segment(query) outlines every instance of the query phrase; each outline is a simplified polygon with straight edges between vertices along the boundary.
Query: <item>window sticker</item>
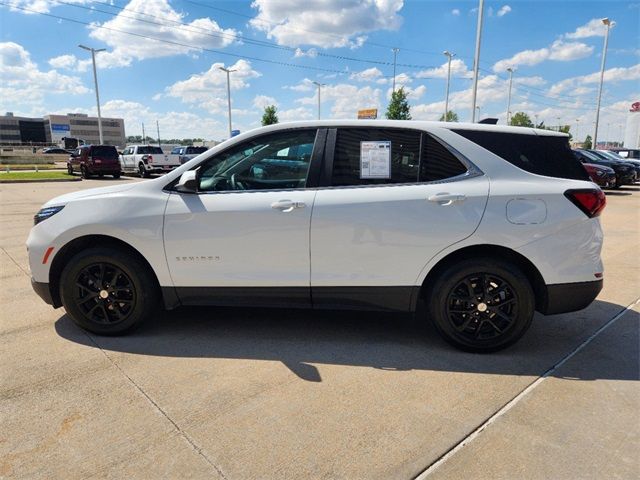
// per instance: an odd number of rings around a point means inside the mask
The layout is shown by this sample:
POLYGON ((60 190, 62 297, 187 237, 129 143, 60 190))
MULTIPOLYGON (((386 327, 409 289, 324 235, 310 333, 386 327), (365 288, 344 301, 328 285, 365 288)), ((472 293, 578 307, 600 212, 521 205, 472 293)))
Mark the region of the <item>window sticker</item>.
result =
POLYGON ((363 141, 359 143, 361 148, 360 157, 360 178, 363 179, 387 179, 391 178, 391 141, 363 141))

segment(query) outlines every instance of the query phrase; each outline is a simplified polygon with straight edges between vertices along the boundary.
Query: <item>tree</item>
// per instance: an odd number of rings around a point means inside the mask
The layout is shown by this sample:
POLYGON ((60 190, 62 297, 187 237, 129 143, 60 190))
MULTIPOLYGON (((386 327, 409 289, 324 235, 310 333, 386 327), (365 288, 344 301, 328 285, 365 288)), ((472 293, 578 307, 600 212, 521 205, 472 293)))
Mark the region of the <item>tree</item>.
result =
POLYGON ((588 150, 593 148, 592 139, 591 135, 587 135, 583 144, 583 148, 588 150))
MULTIPOLYGON (((447 116, 446 121, 449 122, 457 122, 459 121, 457 113, 450 110, 448 111, 447 112, 447 116)), ((439 121, 445 121, 445 119, 444 115, 445 114, 441 115, 439 121)))
POLYGON ((399 120, 411 120, 410 109, 407 99, 407 94, 401 86, 399 89, 392 93, 391 99, 386 114, 386 119, 399 120))
POLYGON ((277 124, 279 121, 277 114, 277 109, 275 105, 269 105, 264 107, 264 112, 262 118, 262 126, 272 125, 273 124, 277 124))
POLYGON ((516 112, 511 118, 509 123, 511 126, 534 127, 534 125, 530 118, 526 113, 522 112, 516 112))

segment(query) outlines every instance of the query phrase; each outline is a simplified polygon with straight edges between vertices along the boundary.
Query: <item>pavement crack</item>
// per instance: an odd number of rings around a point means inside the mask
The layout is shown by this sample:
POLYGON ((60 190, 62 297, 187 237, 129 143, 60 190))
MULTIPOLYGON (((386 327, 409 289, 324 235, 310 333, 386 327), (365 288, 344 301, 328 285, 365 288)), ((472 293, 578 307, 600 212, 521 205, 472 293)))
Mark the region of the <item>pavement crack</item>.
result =
POLYGON ((573 357, 581 351, 595 339, 599 335, 613 324, 626 313, 640 303, 640 297, 620 311, 600 327, 585 340, 565 355, 557 362, 494 413, 475 428, 467 435, 437 458, 416 476, 414 480, 424 480, 438 468, 481 434, 487 428, 499 418, 510 410, 526 396, 573 357))
POLYGON ((110 357, 107 353, 88 332, 83 331, 93 345, 100 350, 107 359, 146 399, 172 426, 185 441, 189 444, 191 448, 207 462, 216 472, 221 478, 227 480, 227 476, 222 471, 207 455, 204 451, 162 408, 159 404, 150 397, 138 383, 133 379, 119 366, 115 360, 110 357))
POLYGON ((29 277, 30 276, 28 272, 24 270, 20 264, 8 253, 4 247, 0 247, 0 248, 11 260, 23 273, 29 277))

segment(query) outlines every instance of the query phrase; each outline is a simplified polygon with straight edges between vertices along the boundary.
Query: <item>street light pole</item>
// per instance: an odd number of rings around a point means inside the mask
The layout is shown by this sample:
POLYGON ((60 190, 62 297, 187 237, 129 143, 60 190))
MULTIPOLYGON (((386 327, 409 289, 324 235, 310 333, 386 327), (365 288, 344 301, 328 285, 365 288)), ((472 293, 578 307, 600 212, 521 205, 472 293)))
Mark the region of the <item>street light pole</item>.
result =
POLYGON ((475 121, 476 103, 477 98, 478 76, 480 52, 481 38, 482 27, 483 17, 483 12, 484 0, 479 0, 478 15, 476 38, 476 43, 474 59, 474 65, 473 70, 474 78, 472 92, 472 123, 476 122, 475 121))
POLYGON ((511 102, 512 86, 513 75, 514 69, 510 67, 506 69, 509 73, 509 84, 508 95, 507 116, 507 125, 509 125, 510 117, 511 114, 510 109, 511 102))
POLYGON ((222 71, 226 72, 227 84, 227 88, 228 110, 228 121, 229 135, 230 139, 232 135, 232 124, 231 107, 230 84, 230 73, 237 71, 221 67, 217 67, 222 71))
POLYGON ((448 111, 449 93, 450 89, 451 67, 451 60, 456 54, 448 51, 444 51, 443 54, 448 57, 447 83, 446 85, 445 106, 444 117, 444 121, 447 122, 448 120, 447 115, 448 117, 448 111))
POLYGON ((95 54, 99 52, 105 51, 107 49, 96 49, 92 48, 82 45, 78 45, 78 47, 91 52, 93 69, 94 81, 96 95, 97 107, 98 120, 99 140, 99 144, 104 144, 100 104, 96 67, 95 54))
POLYGON ((593 148, 596 149, 597 147, 597 143, 599 120, 600 109, 602 92, 603 88, 604 73, 608 43, 609 34, 610 28, 614 23, 609 18, 605 18, 601 21, 606 27, 602 58, 601 67, 599 88, 597 100, 597 104, 595 125, 593 143, 593 148))
POLYGON ((318 120, 320 120, 321 116, 321 87, 327 85, 317 82, 318 81, 313 81, 313 85, 314 83, 318 88, 318 104, 317 108, 318 114, 318 120))
POLYGON ((393 66, 393 83, 392 92, 395 92, 396 80, 396 64, 397 54, 399 50, 398 48, 393 48, 394 59, 393 66))
POLYGON ((474 108, 477 110, 478 114, 478 120, 480 120, 480 116, 481 106, 479 106, 479 105, 474 108))

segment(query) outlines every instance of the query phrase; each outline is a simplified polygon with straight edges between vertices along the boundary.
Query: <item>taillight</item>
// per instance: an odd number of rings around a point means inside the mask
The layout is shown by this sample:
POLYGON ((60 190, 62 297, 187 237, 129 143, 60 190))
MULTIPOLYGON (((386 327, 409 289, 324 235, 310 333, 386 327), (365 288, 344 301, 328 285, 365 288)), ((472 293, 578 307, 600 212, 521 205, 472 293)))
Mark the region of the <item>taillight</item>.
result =
POLYGON ((602 190, 598 189, 574 189, 570 190, 567 190, 564 194, 567 198, 590 218, 598 216, 606 205, 606 197, 602 190))

